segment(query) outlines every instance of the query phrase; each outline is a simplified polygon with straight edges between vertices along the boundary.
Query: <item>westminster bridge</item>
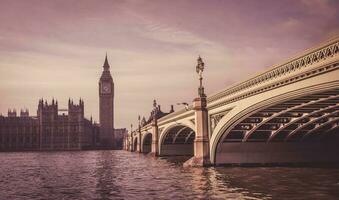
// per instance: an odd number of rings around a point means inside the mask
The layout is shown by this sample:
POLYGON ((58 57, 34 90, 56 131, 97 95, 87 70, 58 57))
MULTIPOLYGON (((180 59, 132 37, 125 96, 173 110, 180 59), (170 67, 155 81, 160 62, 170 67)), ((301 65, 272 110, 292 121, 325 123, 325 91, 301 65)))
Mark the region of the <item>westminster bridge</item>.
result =
POLYGON ((151 154, 157 156, 191 155, 193 157, 183 165, 204 166, 208 165, 262 163, 335 162, 339 161, 339 136, 338 132, 339 116, 339 36, 314 48, 307 50, 301 54, 288 60, 284 63, 272 67, 262 73, 213 95, 206 97, 203 92, 203 87, 199 89, 199 96, 193 100, 192 105, 187 105, 184 109, 164 115, 155 101, 149 121, 139 119, 139 127, 130 131, 124 141, 125 150, 151 154))

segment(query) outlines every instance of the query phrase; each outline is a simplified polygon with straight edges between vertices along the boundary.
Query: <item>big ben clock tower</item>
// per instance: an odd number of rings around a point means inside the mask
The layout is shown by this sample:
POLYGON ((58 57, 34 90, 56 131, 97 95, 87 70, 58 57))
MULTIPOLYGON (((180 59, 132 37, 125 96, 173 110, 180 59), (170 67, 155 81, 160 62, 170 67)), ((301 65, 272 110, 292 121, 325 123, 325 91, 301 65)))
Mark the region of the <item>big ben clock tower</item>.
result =
POLYGON ((100 132, 100 143, 103 148, 112 149, 114 148, 114 85, 112 77, 110 73, 110 67, 107 59, 107 55, 106 53, 105 61, 103 67, 103 71, 99 81, 99 110, 100 132))

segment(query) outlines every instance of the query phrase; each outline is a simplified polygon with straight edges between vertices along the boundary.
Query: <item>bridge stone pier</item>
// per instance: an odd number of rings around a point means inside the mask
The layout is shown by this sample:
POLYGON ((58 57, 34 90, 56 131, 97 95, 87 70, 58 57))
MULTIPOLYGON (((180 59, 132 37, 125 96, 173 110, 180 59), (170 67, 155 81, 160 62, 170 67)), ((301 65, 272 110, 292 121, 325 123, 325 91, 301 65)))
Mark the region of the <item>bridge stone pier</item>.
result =
POLYGON ((140 124, 140 128, 131 131, 125 141, 126 150, 150 154, 154 156, 170 156, 185 155, 193 157, 183 165, 196 166, 239 164, 274 164, 297 163, 328 163, 339 162, 339 46, 339 36, 304 52, 280 64, 272 66, 265 71, 249 79, 229 87, 215 94, 205 97, 201 91, 202 85, 200 85, 198 97, 194 99, 192 104, 183 109, 174 112, 172 108, 169 113, 162 112, 159 105, 154 102, 152 113, 147 121, 144 117, 140 124))

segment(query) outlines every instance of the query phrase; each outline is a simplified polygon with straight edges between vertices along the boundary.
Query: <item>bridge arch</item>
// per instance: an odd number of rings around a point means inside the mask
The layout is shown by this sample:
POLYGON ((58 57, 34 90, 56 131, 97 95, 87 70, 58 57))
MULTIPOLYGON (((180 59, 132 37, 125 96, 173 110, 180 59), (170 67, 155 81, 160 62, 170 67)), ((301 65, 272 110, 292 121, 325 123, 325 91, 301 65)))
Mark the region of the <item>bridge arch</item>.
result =
POLYGON ((147 132, 143 134, 141 140, 141 149, 142 153, 147 153, 151 152, 152 138, 152 133, 148 132, 147 132))
POLYGON ((186 155, 194 156, 194 141, 195 137, 194 124, 189 122, 185 122, 187 123, 173 123, 165 128, 164 129, 161 133, 159 139, 159 155, 162 156, 186 155))
MULTIPOLYGON (((269 146, 271 142, 280 142, 283 144, 275 143, 275 147, 286 145, 286 142, 291 141, 293 135, 298 135, 305 139, 312 135, 322 130, 326 129, 327 135, 337 129, 338 125, 338 112, 330 114, 330 111, 338 110, 339 102, 339 81, 333 82, 307 87, 267 98, 262 100, 258 100, 250 98, 242 104, 248 106, 237 106, 225 115, 219 122, 213 131, 210 143, 210 154, 212 163, 219 164, 225 164, 230 160, 241 163, 245 163, 243 159, 252 160, 248 157, 255 157, 259 154, 244 153, 240 154, 248 158, 239 158, 234 149, 250 151, 263 144, 269 146), (304 131, 306 127, 311 128, 307 124, 310 120, 314 122, 318 120, 322 123, 306 131, 309 135, 299 134, 304 131), (296 116, 291 116, 291 111, 295 111, 296 116), (321 118, 325 118, 328 120, 322 121, 321 118), (312 120, 309 116, 313 116, 312 120)), ((301 148, 292 146, 295 144, 288 143, 290 150, 301 148)), ((266 162, 263 158, 262 162, 266 162)))

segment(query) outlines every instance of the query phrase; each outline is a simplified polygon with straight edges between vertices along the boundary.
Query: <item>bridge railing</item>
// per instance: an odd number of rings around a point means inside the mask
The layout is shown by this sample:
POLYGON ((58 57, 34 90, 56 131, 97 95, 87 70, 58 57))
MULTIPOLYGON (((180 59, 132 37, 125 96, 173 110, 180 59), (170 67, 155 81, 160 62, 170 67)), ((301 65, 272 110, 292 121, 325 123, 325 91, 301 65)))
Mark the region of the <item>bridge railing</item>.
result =
POLYGON ((316 47, 311 48, 281 64, 274 65, 264 72, 260 74, 241 83, 236 84, 215 94, 208 97, 207 102, 209 103, 241 91, 242 91, 266 81, 274 79, 296 70, 307 67, 311 65, 316 62, 318 62, 339 53, 339 35, 337 37, 321 44, 316 47))
MULTIPOLYGON (((234 95, 234 94, 245 90, 260 84, 269 80, 275 79, 282 76, 297 70, 310 66, 315 63, 326 59, 335 55, 339 54, 339 36, 338 36, 330 40, 307 50, 288 60, 281 64, 274 65, 267 70, 243 82, 235 84, 232 86, 208 97, 207 102, 208 104, 212 102, 228 96, 234 95)), ((173 118, 177 120, 184 117, 184 113, 192 111, 192 105, 187 109, 182 109, 177 111, 169 114, 163 117, 158 120, 160 124, 172 119, 173 118)), ((143 130, 149 129, 150 124, 143 127, 143 130)))

